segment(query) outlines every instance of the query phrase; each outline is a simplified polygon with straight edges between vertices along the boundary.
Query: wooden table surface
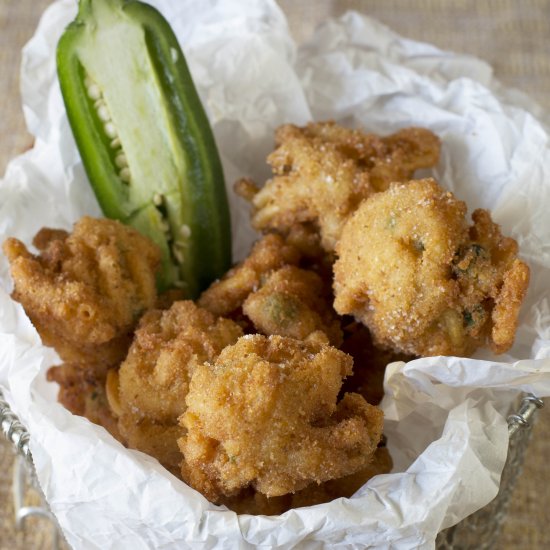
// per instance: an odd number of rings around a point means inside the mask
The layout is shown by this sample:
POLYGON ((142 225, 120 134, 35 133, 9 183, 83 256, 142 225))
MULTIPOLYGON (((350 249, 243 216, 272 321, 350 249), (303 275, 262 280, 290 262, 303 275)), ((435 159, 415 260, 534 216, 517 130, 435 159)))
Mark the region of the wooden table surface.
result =
MULTIPOLYGON (((442 48, 473 54, 493 64, 497 78, 509 86, 520 88, 546 109, 550 108, 550 0, 363 0, 281 0, 280 5, 289 16, 291 30, 298 40, 309 35, 317 23, 331 15, 337 15, 349 9, 355 9, 377 18, 405 36, 432 43, 442 48)), ((550 548, 550 530, 547 523, 550 518, 550 493, 547 489, 550 481, 550 404, 540 414, 527 455, 524 470, 510 503, 509 514, 499 539, 494 544, 498 550, 550 548)), ((33 143, 25 130, 20 103, 18 78, 21 48, 33 33, 40 15, 51 0, 0 0, 0 165, 0 174, 4 173, 7 161, 33 143)), ((8 446, 0 436, 0 550, 46 549, 50 547, 50 538, 42 520, 33 521, 25 532, 16 532, 13 527, 13 511, 10 496, 12 454, 8 446)))

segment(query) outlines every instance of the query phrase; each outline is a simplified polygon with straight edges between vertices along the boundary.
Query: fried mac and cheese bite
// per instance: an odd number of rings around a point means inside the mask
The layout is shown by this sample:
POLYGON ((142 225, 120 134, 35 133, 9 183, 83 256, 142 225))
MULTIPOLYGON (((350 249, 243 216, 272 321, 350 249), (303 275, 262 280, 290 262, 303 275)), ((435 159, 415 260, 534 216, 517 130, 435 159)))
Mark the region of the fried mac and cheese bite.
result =
POLYGON ((249 255, 245 260, 228 271, 220 280, 216 281, 202 293, 198 301, 198 305, 217 315, 224 316, 230 316, 239 311, 249 294, 259 288, 264 277, 285 265, 296 265, 300 259, 300 253, 294 246, 287 244, 281 236, 273 234, 267 234, 254 244, 249 255))
POLYGON ((331 295, 321 278, 315 272, 306 270, 293 266, 285 266, 268 275, 264 282, 259 289, 249 295, 243 305, 243 312, 251 321, 256 331, 266 335, 275 335, 286 336, 301 340, 305 340, 318 331, 323 332, 332 345, 339 346, 342 342, 342 332, 339 319, 332 308, 331 295))
POLYGON ((237 192, 253 204, 252 225, 259 231, 276 231, 286 235, 295 224, 305 223, 313 224, 319 231, 323 248, 328 252, 333 251, 345 222, 363 200, 372 194, 386 189, 392 181, 409 181, 416 169, 433 167, 439 159, 440 141, 430 130, 419 128, 407 128, 387 137, 381 137, 342 127, 332 122, 309 123, 302 128, 289 124, 279 127, 275 134, 276 148, 268 157, 274 176, 256 193, 251 182, 239 183, 236 187, 237 192))
POLYGON ((182 466, 182 477, 213 502, 232 496, 249 487, 269 497, 293 493, 313 483, 320 483, 357 472, 369 465, 382 433, 383 413, 356 394, 346 394, 338 403, 337 398, 344 378, 352 372, 352 358, 329 345, 308 342, 277 336, 248 335, 239 339, 236 344, 225 348, 214 363, 206 363, 195 368, 186 401, 187 410, 180 420, 187 431, 179 443, 185 459, 182 466))
POLYGON ((466 205, 430 178, 393 185, 385 192, 374 195, 364 202, 346 224, 336 249, 338 258, 334 266, 335 310, 341 314, 350 314, 367 325, 376 344, 403 353, 422 356, 437 355, 469 355, 478 347, 487 343, 497 354, 507 350, 513 343, 519 309, 528 285, 529 269, 517 256, 517 245, 513 239, 504 238, 485 210, 476 210, 473 215, 474 225, 469 228, 466 221, 466 205))
POLYGON ((220 318, 205 310, 198 307, 191 301, 176 301, 168 310, 152 310, 146 313, 141 320, 126 359, 118 371, 111 371, 108 376, 107 395, 112 408, 118 419, 118 428, 129 447, 147 452, 173 471, 178 471, 181 457, 176 444, 183 431, 178 424, 178 418, 186 409, 185 399, 189 388, 189 382, 195 369, 204 362, 212 362, 225 347, 234 343, 242 334, 240 327, 231 320, 220 318))
POLYGON ((2 248, 9 260, 14 284, 13 298, 22 304, 45 344, 54 347, 64 361, 78 364, 93 365, 105 372, 108 367, 117 365, 125 356, 131 340, 133 330, 143 312, 152 307, 156 299, 156 271, 160 261, 160 253, 156 245, 133 229, 113 220, 85 217, 76 223, 71 234, 61 230, 43 229, 35 236, 33 243, 41 252, 38 256, 31 254, 22 242, 13 238, 6 240, 2 248))
MULTIPOLYGON (((339 320, 332 307, 331 264, 321 266, 323 258, 307 254, 308 250, 302 250, 310 241, 313 234, 302 227, 292 232, 292 240, 276 234, 266 234, 254 244, 248 256, 202 293, 198 301, 200 306, 216 314, 229 317, 240 323, 247 332, 286 336, 304 340, 314 333, 323 332, 330 343, 337 346, 343 341, 339 320), (309 268, 297 267, 303 263, 309 268)), ((319 252, 319 248, 313 248, 314 254, 319 252)))

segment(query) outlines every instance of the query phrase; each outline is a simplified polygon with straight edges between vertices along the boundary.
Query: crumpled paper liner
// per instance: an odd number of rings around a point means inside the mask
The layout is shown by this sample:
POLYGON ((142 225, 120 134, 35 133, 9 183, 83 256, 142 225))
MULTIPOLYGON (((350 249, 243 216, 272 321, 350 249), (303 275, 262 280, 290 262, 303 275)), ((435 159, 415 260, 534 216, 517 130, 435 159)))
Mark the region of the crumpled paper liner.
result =
MULTIPOLYGON (((505 234, 517 239, 532 276, 514 347, 499 358, 480 350, 473 359, 434 357, 388 366, 383 407, 386 418, 385 430, 395 465, 393 473, 375 477, 352 497, 313 507, 290 510, 282 516, 241 516, 216 506, 164 470, 153 458, 124 448, 99 427, 67 412, 55 402, 56 386, 45 381, 45 370, 58 360, 53 350, 44 347, 22 308, 8 297, 11 286, 6 259, 0 257, 0 381, 16 413, 29 428, 36 471, 49 503, 72 547, 87 549, 305 547, 433 548, 436 534, 488 503, 496 495, 508 445, 506 414, 519 392, 532 392, 541 397, 550 395, 550 306, 548 288, 550 277, 550 216, 550 150, 547 130, 531 113, 542 114, 523 94, 502 88, 485 62, 402 38, 375 21, 353 12, 324 24, 306 44, 295 46, 283 15, 273 0, 213 0, 209 2, 158 0, 153 3, 169 18, 181 43, 216 134, 228 185, 243 175, 261 182, 269 175, 264 159, 272 147, 274 129, 281 123, 328 119, 385 135, 411 124, 429 127, 440 136, 443 143, 442 158, 433 175, 471 208, 489 208, 505 234)), ((24 50, 21 82, 25 115, 30 132, 36 137, 36 147, 12 161, 1 184, 0 240, 13 235, 28 243, 42 226, 69 228, 82 214, 101 215, 89 186, 70 132, 55 75, 55 45, 65 25, 75 16, 73 0, 58 0, 46 11, 34 37, 24 50)), ((235 258, 243 258, 254 238, 245 205, 229 191, 232 210, 235 258)))

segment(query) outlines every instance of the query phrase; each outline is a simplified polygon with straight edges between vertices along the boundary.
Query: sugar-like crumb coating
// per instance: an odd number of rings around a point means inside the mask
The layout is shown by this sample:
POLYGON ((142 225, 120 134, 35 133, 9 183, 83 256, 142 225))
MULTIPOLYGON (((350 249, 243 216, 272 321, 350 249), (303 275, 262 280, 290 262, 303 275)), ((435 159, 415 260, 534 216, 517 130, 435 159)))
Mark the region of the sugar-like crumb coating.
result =
POLYGON ((346 394, 341 401, 337 401, 343 378, 352 372, 352 358, 330 346, 277 336, 250 335, 240 338, 237 343, 224 349, 214 363, 205 363, 195 369, 187 398, 187 410, 180 420, 188 432, 179 442, 185 458, 182 469, 183 478, 214 502, 236 495, 242 490, 251 487, 269 497, 295 492, 314 482, 320 483, 356 472, 368 465, 381 437, 383 420, 382 412, 356 394, 346 394))
POLYGON ((385 190, 391 182, 408 181, 416 169, 434 166, 439 157, 440 141, 430 130, 419 128, 407 128, 385 138, 342 127, 332 122, 309 123, 302 128, 287 123, 276 130, 276 149, 268 156, 268 162, 272 167, 274 176, 256 193, 250 183, 237 185, 236 190, 253 204, 252 225, 260 231, 276 230, 286 235, 294 225, 303 223, 314 224, 320 232, 322 246, 328 252, 332 251, 340 235, 344 223, 364 199, 374 193, 385 190))
POLYGON ((520 306, 528 285, 529 269, 517 256, 517 245, 513 239, 504 238, 486 211, 478 210, 473 213, 474 225, 469 228, 466 222, 466 205, 431 179, 391 185, 389 189, 366 200, 346 224, 336 250, 339 258, 334 265, 335 310, 341 314, 351 314, 368 326, 376 344, 396 351, 413 355, 468 355, 487 342, 495 352, 503 352, 512 345, 520 306))

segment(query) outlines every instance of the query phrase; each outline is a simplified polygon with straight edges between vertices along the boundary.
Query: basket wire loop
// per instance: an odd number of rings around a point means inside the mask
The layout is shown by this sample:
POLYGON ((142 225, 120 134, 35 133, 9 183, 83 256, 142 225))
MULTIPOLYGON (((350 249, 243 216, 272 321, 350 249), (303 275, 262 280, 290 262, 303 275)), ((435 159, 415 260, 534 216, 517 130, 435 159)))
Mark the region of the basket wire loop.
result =
POLYGON ((18 418, 11 410, 10 406, 5 400, 2 392, 0 389, 0 420, 2 431, 8 440, 12 442, 16 451, 32 463, 29 447, 29 442, 30 436, 24 425, 20 422, 18 418))
MULTIPOLYGON (((508 456, 502 474, 499 492, 493 501, 458 524, 439 533, 436 543, 437 550, 489 549, 493 547, 506 514, 508 502, 523 464, 523 457, 528 444, 537 410, 543 407, 543 400, 531 394, 523 396, 518 410, 507 417, 509 438, 508 456)), ((59 549, 60 532, 55 516, 51 513, 38 483, 29 447, 30 434, 25 427, 11 410, 0 388, 0 422, 3 433, 12 444, 19 456, 15 464, 13 484, 13 492, 16 526, 23 529, 25 519, 30 516, 44 517, 50 521, 54 530, 53 545, 54 550, 59 549), (24 494, 28 487, 34 488, 42 498, 43 506, 24 506, 24 494)))
POLYGON ((30 435, 26 428, 12 411, 5 398, 0 388, 0 424, 4 435, 13 444, 13 450, 17 453, 14 465, 12 485, 12 492, 16 529, 24 529, 27 517, 38 517, 43 518, 50 522, 52 531, 52 550, 58 550, 60 546, 61 533, 56 519, 52 512, 50 511, 37 479, 29 445, 30 435), (41 506, 25 506, 25 497, 30 488, 40 496, 41 506))
POLYGON ((19 454, 14 462, 13 481, 12 489, 16 528, 22 530, 25 528, 25 520, 29 517, 39 517, 50 521, 52 550, 59 550, 60 546, 60 531, 55 517, 48 507, 42 492, 35 477, 34 469, 30 469, 29 464, 26 458, 19 454), (41 506, 31 506, 25 505, 25 497, 29 488, 38 493, 42 502, 41 506))
POLYGON ((489 504, 472 514, 456 525, 442 531, 438 535, 436 542, 436 550, 489 550, 494 548, 503 522, 505 518, 512 493, 518 477, 522 470, 524 455, 531 437, 533 424, 537 410, 543 406, 543 401, 532 394, 524 396, 516 412, 508 416, 507 420, 508 424, 509 442, 507 459, 502 472, 500 485, 498 494, 489 504))

